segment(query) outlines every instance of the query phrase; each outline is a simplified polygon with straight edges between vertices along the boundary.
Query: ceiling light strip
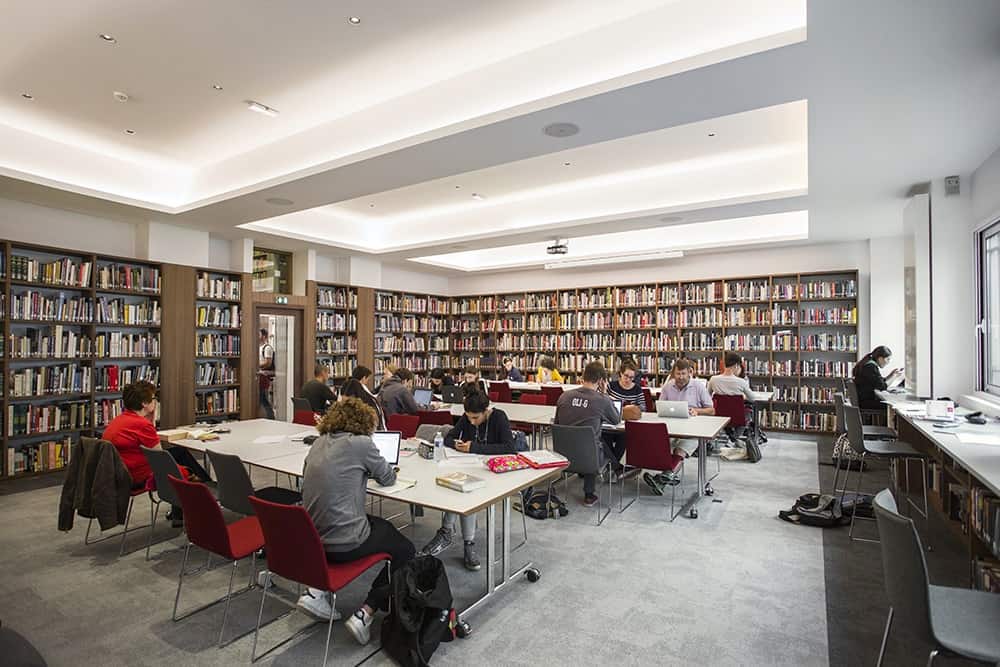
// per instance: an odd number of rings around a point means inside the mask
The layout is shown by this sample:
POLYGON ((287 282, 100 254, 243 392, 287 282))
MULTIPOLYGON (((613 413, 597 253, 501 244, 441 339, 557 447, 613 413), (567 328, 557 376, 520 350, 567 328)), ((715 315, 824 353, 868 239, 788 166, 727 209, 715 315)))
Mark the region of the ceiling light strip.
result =
POLYGON ((661 259, 674 259, 683 257, 683 251, 667 251, 663 252, 642 253, 575 259, 546 263, 543 269, 550 270, 597 265, 614 264, 619 263, 656 260, 661 259))

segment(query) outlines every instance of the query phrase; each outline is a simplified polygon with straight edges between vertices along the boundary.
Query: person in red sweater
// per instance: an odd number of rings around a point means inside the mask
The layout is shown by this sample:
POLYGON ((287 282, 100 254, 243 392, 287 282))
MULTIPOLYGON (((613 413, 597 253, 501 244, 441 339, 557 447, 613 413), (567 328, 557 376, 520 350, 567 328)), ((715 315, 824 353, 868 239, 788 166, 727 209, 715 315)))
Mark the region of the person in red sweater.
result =
MULTIPOLYGON (((156 390, 154 385, 145 381, 139 381, 123 387, 122 398, 125 410, 108 424, 101 438, 114 445, 132 478, 134 488, 143 488, 152 475, 152 471, 140 447, 155 448, 160 447, 160 440, 155 427, 155 417, 157 405, 156 390)), ((209 481, 210 477, 207 472, 193 457, 187 449, 180 447, 171 447, 166 450, 179 464, 204 481, 209 481)), ((167 518, 179 525, 182 521, 182 512, 180 507, 173 507, 167 518)))

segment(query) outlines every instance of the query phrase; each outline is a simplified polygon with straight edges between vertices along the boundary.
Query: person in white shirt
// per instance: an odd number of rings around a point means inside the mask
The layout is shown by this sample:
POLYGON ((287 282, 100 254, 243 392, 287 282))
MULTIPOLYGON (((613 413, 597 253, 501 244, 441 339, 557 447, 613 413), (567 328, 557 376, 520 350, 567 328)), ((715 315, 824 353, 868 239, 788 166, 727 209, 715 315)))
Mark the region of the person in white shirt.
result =
POLYGON ((259 406, 267 419, 275 420, 275 413, 269 395, 274 376, 274 360, 275 352, 273 347, 269 343, 268 329, 261 328, 259 332, 259 368, 258 372, 259 392, 259 406))
POLYGON ((728 395, 742 395, 749 401, 753 401, 754 395, 746 378, 740 376, 743 362, 741 357, 737 354, 732 352, 726 352, 724 359, 725 368, 723 373, 712 376, 708 383, 708 389, 711 394, 728 395))

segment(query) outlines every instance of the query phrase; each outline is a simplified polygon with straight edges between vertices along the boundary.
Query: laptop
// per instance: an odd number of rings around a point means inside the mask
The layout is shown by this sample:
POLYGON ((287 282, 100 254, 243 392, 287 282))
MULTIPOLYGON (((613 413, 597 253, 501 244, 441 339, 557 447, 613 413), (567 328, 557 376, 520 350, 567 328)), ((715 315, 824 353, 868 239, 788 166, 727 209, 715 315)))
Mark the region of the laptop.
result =
POLYGON ((373 441, 381 456, 391 465, 398 465, 400 450, 402 433, 399 431, 376 431, 371 436, 373 441))
POLYGON ((623 402, 622 400, 612 399, 612 403, 618 415, 618 423, 621 423, 622 419, 623 402))
POLYGON ((429 388, 416 388, 413 393, 415 401, 420 408, 428 408, 433 398, 433 391, 429 388))
POLYGON ((655 402, 657 417, 678 418, 682 418, 686 419, 690 416, 688 403, 685 401, 666 401, 658 400, 655 402))
POLYGON ((444 386, 441 391, 442 395, 442 401, 446 403, 463 403, 464 399, 463 391, 460 386, 444 386))

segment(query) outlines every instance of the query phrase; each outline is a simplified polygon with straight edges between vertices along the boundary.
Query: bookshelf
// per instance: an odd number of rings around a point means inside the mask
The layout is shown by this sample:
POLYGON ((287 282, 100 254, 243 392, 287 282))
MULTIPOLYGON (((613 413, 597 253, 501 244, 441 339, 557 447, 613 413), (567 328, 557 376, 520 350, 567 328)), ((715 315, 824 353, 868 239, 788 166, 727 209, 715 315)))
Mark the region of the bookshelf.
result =
POLYGON ((198 269, 195 274, 194 309, 194 417, 199 420, 240 418, 241 412, 241 395, 244 316, 244 282, 242 274, 205 269, 198 269))
POLYGON ((428 371, 440 364, 451 368, 453 343, 450 333, 450 299, 438 296, 396 291, 374 290, 373 370, 376 377, 381 375, 386 365, 390 363, 407 368, 415 373, 417 386, 425 386, 428 382, 428 371))
MULTIPOLYGON (((358 288, 337 284, 317 283, 315 287, 316 295, 315 334, 315 361, 328 367, 330 371, 330 382, 332 386, 340 386, 351 374, 358 361, 358 288)), ((312 377, 310 368, 306 377, 312 377)))

